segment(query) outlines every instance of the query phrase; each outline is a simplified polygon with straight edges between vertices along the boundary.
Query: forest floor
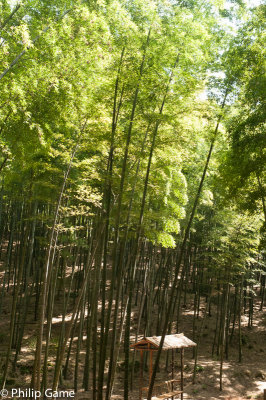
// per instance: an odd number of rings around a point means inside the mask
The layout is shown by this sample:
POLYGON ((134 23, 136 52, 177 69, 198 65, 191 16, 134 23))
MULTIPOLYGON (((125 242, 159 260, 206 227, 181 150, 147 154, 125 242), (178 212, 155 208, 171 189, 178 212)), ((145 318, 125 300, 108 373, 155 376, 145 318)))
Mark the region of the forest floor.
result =
MULTIPOLYGON (((248 316, 242 316, 243 352, 243 358, 242 363, 238 363, 238 327, 236 323, 235 336, 229 348, 229 355, 228 360, 224 360, 223 375, 223 391, 221 392, 219 388, 219 384, 220 362, 217 356, 212 357, 212 347, 215 328, 216 315, 214 311, 211 317, 206 317, 203 334, 198 351, 198 370, 195 384, 192 384, 192 377, 194 365, 194 361, 192 358, 192 349, 185 350, 185 378, 184 399, 210 400, 221 399, 235 399, 263 399, 262 393, 266 386, 266 315, 265 311, 259 311, 259 300, 254 307, 254 312, 253 327, 248 329, 248 316)), ((193 305, 192 301, 182 313, 179 332, 183 332, 187 337, 192 338, 193 305)), ((121 387, 123 380, 123 371, 117 374, 116 384, 114 392, 113 400, 123 400, 123 391, 121 387)), ((168 373, 165 369, 164 355, 162 358, 160 372, 157 373, 156 382, 160 383, 171 378, 170 365, 168 373)), ((138 398, 138 384, 139 380, 137 372, 135 375, 134 386, 130 399, 134 400, 138 398)), ((204 312, 205 304, 202 300, 201 308, 201 312, 204 312)), ((179 370, 178 365, 178 355, 176 355, 177 367, 177 379, 179 370)), ((146 371, 146 378, 148 374, 146 371)))
MULTIPOLYGON (((220 363, 217 356, 212 357, 211 353, 216 321, 215 305, 211 317, 207 316, 205 321, 203 334, 199 348, 198 359, 198 371, 195 384, 192 384, 192 376, 194 364, 192 357, 192 349, 186 349, 185 354, 185 390, 184 399, 210 400, 221 399, 259 399, 266 386, 266 313, 259 310, 259 300, 254 307, 253 327, 248 329, 248 316, 242 316, 243 349, 243 362, 238 364, 238 328, 237 324, 235 335, 229 349, 229 359, 224 361, 224 377, 223 381, 224 389, 220 393, 219 386, 219 375, 220 363)), ((10 371, 9 377, 7 381, 7 388, 16 387, 28 387, 30 383, 36 340, 36 326, 32 315, 28 315, 27 326, 17 368, 15 372, 10 371)), ((0 369, 2 372, 8 341, 10 311, 12 302, 11 289, 4 299, 2 315, 0 322, 0 369)), ((182 309, 182 313, 179 332, 183 332, 187 337, 192 338, 193 307, 193 300, 187 302, 187 309, 182 309)), ((118 366, 112 400, 123 400, 123 364, 122 359, 118 366)), ((161 360, 160 370, 157 374, 156 381, 160 383, 171 378, 170 366, 168 373, 165 368, 165 353, 161 360)), ((135 372, 133 382, 133 389, 130 393, 130 400, 138 400, 139 386, 139 371, 135 372)), ((51 339, 51 355, 56 355, 56 336, 60 329, 61 320, 59 316, 52 321, 56 324, 55 334, 51 339)), ((73 390, 73 373, 69 373, 69 380, 64 381, 64 389, 73 390)), ((79 400, 91 399, 91 394, 80 392, 74 397, 79 400)), ((199 327, 201 316, 205 307, 204 301, 202 298, 200 317, 197 323, 199 327)), ((81 355, 85 353, 85 335, 81 355)), ((49 363, 48 370, 53 371, 53 364, 49 363)), ((176 366, 178 375, 178 355, 176 355, 176 366)), ((80 368, 80 382, 82 382, 82 368, 80 368)), ((135 317, 132 322, 134 330, 135 317)), ((71 360, 71 365, 74 366, 74 360, 71 360)), ((135 338, 132 334, 132 344, 135 338)), ((146 379, 149 374, 145 372, 146 379)), ((136 361, 139 355, 137 353, 136 361)))

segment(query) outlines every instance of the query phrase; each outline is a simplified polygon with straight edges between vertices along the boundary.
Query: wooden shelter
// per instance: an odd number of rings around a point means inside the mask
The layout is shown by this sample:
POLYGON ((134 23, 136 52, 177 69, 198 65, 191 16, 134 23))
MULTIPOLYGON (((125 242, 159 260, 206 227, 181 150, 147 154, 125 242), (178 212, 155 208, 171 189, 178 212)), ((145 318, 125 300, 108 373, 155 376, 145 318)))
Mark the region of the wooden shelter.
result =
MULTIPOLYGON (((172 380, 164 382, 168 385, 168 391, 152 399, 155 400, 162 400, 171 398, 173 400, 175 396, 179 396, 180 394, 182 400, 183 400, 184 376, 184 348, 193 347, 197 345, 182 333, 178 334, 166 335, 163 343, 162 350, 171 350, 172 354, 172 380), (180 379, 174 379, 174 349, 180 349, 181 357, 181 375, 180 379), (180 390, 174 390, 174 383, 180 383, 180 390)), ((142 400, 142 395, 143 391, 148 391, 148 387, 143 387, 143 352, 148 350, 149 354, 149 385, 151 380, 153 363, 153 352, 158 350, 161 340, 161 336, 154 336, 150 337, 145 337, 129 347, 140 351, 141 362, 140 365, 140 383, 139 400, 142 400)))

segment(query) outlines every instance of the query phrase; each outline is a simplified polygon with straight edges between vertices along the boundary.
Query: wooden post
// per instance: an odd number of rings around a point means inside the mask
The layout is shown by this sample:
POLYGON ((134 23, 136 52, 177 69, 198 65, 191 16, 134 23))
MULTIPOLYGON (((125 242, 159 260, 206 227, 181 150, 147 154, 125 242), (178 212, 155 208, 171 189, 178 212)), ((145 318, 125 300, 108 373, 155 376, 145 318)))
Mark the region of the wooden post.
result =
POLYGON ((149 383, 150 385, 152 375, 153 369, 152 361, 153 353, 154 352, 150 351, 150 370, 149 383))
MULTIPOLYGON (((174 383, 173 381, 174 377, 174 349, 172 349, 172 378, 171 389, 173 393, 174 383)), ((172 400, 174 400, 174 396, 172 396, 172 400)))
POLYGON ((184 369, 184 348, 181 348, 181 392, 182 390, 181 396, 181 400, 183 400, 183 396, 184 382, 184 375, 183 377, 184 369))
POLYGON ((141 358, 140 363, 140 379, 139 396, 139 400, 142 400, 142 395, 143 379, 143 350, 140 350, 140 360, 141 358))
MULTIPOLYGON (((150 359, 149 370, 149 386, 150 384, 153 370, 152 359, 152 352, 153 354, 152 350, 149 351, 150 355, 150 359)), ((150 348, 150 345, 149 346, 150 348)))

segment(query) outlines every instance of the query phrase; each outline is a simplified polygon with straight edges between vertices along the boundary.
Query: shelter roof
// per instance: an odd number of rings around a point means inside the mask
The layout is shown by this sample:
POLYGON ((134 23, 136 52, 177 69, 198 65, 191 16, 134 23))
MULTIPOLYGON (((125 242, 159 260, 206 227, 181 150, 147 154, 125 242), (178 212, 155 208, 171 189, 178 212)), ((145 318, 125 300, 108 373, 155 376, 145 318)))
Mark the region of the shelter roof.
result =
MULTIPOLYGON (((164 341, 163 345, 162 350, 166 350, 178 348, 184 348, 193 347, 197 344, 188 338, 182 333, 181 333, 179 334, 166 335, 164 341)), ((150 337, 145 337, 137 342, 131 345, 130 347, 140 350, 157 350, 159 347, 161 339, 161 336, 154 336, 150 337)))

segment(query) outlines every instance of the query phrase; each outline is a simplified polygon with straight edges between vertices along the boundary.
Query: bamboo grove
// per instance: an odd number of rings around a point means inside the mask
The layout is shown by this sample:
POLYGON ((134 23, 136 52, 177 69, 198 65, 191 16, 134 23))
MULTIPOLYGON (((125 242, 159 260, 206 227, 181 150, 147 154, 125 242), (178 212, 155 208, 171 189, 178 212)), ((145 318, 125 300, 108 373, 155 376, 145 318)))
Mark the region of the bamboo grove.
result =
MULTIPOLYGON (((29 359, 26 365, 29 386, 38 390, 68 386, 89 392, 94 400, 110 399, 114 390, 117 370, 123 368, 123 399, 129 399, 138 365, 136 354, 130 351, 130 344, 139 337, 177 333, 182 329, 182 314, 190 302, 194 305, 190 337, 199 344, 193 354, 195 379, 197 371, 197 357, 203 342, 204 325, 212 318, 216 320, 212 340, 212 353, 220 361, 220 389, 223 390, 223 361, 230 358, 230 349, 237 346, 239 363, 245 358, 242 336, 242 316, 248 316, 248 325, 252 330, 255 301, 262 311, 265 306, 265 233, 266 219, 265 196, 265 61, 263 33, 265 26, 265 7, 261 5, 249 10, 242 2, 190 1, 108 1, 29 0, 16 3, 3 0, 0 6, 1 63, 0 136, 0 232, 1 270, 0 315, 9 329, 0 334, 1 357, 0 384, 4 388, 22 367, 23 348, 28 347, 29 359)), ((150 400, 158 365, 158 355, 148 396, 150 400)))

